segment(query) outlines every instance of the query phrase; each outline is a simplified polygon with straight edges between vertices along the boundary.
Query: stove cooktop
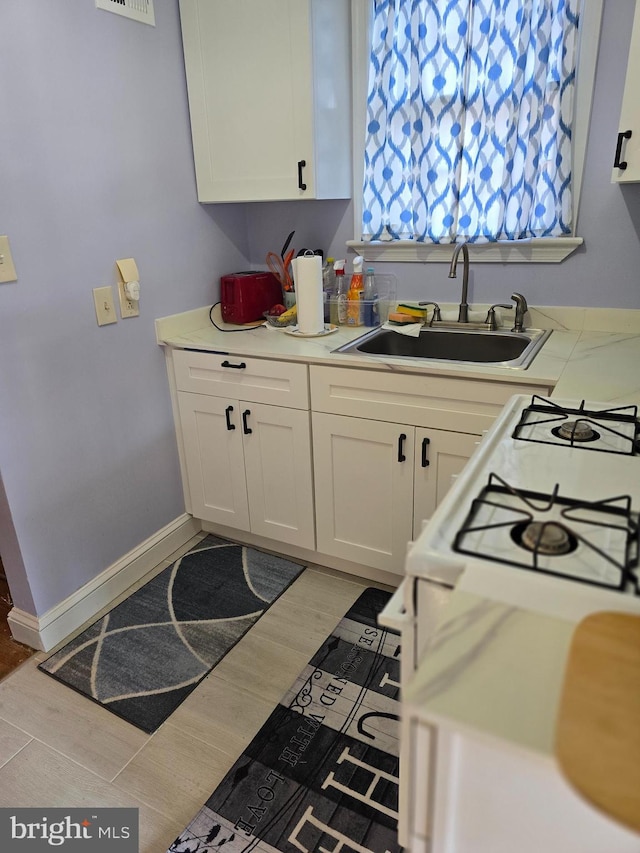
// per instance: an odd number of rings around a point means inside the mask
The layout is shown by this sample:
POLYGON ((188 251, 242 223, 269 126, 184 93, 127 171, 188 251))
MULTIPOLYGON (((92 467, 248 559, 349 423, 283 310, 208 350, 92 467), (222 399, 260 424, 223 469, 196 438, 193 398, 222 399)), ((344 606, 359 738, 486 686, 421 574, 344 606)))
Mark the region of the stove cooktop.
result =
POLYGON ((640 424, 637 406, 612 407, 586 406, 584 400, 579 403, 561 404, 534 394, 529 404, 523 407, 518 421, 511 436, 517 440, 603 452, 635 456, 640 454, 640 424))
POLYGON ((636 407, 609 408, 605 404, 580 401, 551 401, 519 394, 510 400, 408 553, 406 573, 429 578, 445 585, 455 586, 464 572, 479 571, 484 566, 494 566, 490 572, 498 598, 498 579, 508 573, 510 585, 529 587, 540 577, 549 594, 557 597, 579 595, 598 609, 619 608, 622 598, 631 609, 640 611, 639 570, 640 457, 638 453, 638 421, 636 407), (575 439, 583 421, 599 436, 575 439), (551 432, 570 421, 579 425, 569 427, 569 438, 560 437, 551 432))

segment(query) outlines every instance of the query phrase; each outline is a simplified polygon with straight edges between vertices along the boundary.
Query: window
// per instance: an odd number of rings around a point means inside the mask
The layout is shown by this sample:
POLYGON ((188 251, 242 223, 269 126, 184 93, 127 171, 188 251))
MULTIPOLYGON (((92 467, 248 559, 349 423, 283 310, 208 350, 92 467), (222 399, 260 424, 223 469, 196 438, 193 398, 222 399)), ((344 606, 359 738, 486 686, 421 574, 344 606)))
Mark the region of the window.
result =
MULTIPOLYGON (((368 108, 354 131, 369 139, 355 173, 364 178, 364 205, 356 213, 356 229, 364 240, 350 243, 370 259, 444 260, 437 246, 461 239, 493 244, 482 260, 559 260, 583 241, 575 237, 575 222, 590 101, 602 0, 419 0, 371 1, 354 5, 354 27, 358 27, 358 15, 371 14, 373 72, 369 86, 362 67, 368 65, 369 46, 356 42, 355 99, 366 97, 368 108), (571 135, 579 16, 581 33, 578 89, 575 110, 580 142, 577 147, 571 135)), ((355 186, 356 200, 363 190, 355 186)))

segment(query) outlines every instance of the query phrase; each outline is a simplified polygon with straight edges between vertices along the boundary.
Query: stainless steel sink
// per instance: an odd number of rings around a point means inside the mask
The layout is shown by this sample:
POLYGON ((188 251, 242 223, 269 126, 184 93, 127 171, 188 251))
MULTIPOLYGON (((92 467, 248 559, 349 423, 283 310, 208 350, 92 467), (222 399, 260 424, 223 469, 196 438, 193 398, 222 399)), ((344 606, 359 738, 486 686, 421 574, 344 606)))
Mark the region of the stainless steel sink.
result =
POLYGON ((530 364, 551 333, 551 330, 528 329, 522 334, 504 330, 440 328, 425 326, 417 336, 411 336, 378 327, 353 341, 338 348, 332 352, 388 357, 476 364, 480 363, 498 366, 526 369, 530 364))

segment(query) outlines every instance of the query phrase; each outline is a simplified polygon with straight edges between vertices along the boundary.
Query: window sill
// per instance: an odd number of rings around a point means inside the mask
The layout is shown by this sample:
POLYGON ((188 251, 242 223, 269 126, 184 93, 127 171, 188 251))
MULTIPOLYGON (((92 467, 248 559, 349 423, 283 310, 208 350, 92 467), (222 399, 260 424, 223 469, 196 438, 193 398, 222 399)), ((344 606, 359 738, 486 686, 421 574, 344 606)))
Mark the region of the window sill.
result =
MULTIPOLYGON (((469 244, 470 260, 476 263, 560 263, 583 244, 583 237, 566 237, 564 238, 542 238, 512 242, 503 241, 495 243, 469 244)), ((382 242, 364 242, 352 240, 347 242, 347 246, 362 256, 367 262, 386 261, 394 262, 451 263, 452 244, 427 244, 410 241, 382 242)))

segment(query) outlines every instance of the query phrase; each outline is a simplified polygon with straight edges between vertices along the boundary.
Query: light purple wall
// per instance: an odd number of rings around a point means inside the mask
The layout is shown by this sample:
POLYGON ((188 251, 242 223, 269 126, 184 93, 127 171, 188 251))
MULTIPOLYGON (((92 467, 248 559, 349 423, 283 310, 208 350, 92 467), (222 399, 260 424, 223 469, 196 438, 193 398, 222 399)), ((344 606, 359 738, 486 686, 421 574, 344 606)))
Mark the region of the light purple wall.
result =
MULTIPOLYGON (((577 231, 585 240, 585 245, 561 264, 485 264, 472 266, 470 278, 470 298, 480 303, 508 301, 513 289, 522 290, 531 305, 610 306, 620 308, 640 308, 640 184, 621 186, 610 183, 634 8, 634 0, 605 1, 599 56, 577 231)), ((352 205, 342 202, 252 205, 248 211, 253 264, 263 264, 267 250, 279 250, 285 233, 296 227, 296 246, 322 247, 335 257, 353 258, 354 252, 345 252, 345 241, 354 238, 352 205)), ((408 299, 433 299, 454 303, 459 297, 460 283, 448 280, 446 266, 439 264, 404 263, 376 263, 376 270, 395 273, 399 283, 399 295, 408 299)))
POLYGON ((0 285, 0 467, 6 498, 0 492, 0 547, 16 607, 41 615, 184 511, 163 351, 155 344, 153 319, 213 302, 220 275, 249 266, 244 206, 201 207, 196 198, 177 0, 155 2, 156 28, 96 9, 93 0, 4 0, 0 13, 2 48, 0 55, 0 233, 9 235, 19 281, 0 285), (92 288, 116 283, 116 258, 136 258, 141 278, 141 317, 98 328, 94 313, 92 288))

